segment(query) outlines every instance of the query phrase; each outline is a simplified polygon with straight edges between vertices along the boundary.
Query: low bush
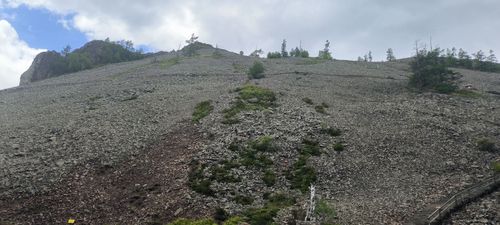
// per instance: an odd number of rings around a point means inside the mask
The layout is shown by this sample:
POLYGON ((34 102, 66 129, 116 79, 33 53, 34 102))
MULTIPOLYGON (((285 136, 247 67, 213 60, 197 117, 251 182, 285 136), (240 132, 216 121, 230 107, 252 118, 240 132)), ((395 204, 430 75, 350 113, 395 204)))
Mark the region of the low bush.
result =
POLYGON ((250 80, 251 79, 260 79, 265 77, 263 73, 264 73, 264 66, 261 62, 257 61, 256 60, 250 68, 249 67, 249 72, 248 72, 250 80))
POLYGON ((321 155, 319 144, 317 141, 310 140, 308 139, 304 139, 302 142, 302 146, 299 150, 300 154, 303 155, 310 155, 317 156, 321 155))
POLYGON ((322 131, 320 132, 328 134, 331 136, 340 136, 342 132, 341 131, 340 129, 332 128, 325 128, 320 130, 322 131))
POLYGON ((266 186, 270 187, 274 185, 276 182, 276 177, 275 173, 271 170, 266 170, 263 175, 262 179, 266 185, 266 186))
POLYGON ((304 102, 310 105, 313 105, 314 103, 312 99, 306 97, 302 99, 304 102))
POLYGON ((333 148, 334 148, 335 151, 343 151, 344 149, 344 145, 341 143, 336 143, 333 148))
POLYGON ((192 115, 192 119, 194 122, 198 122, 202 119, 207 116, 213 111, 214 107, 211 103, 211 101, 204 101, 197 104, 194 111, 192 115))
POLYGON ((276 149, 276 147, 273 142, 273 138, 270 136, 262 136, 253 141, 250 142, 250 147, 258 151, 264 152, 268 152, 275 151, 276 149))
POLYGON ((236 101, 232 103, 231 107, 223 111, 224 115, 224 119, 221 123, 228 124, 232 124, 237 123, 240 121, 234 117, 241 112, 245 111, 258 110, 262 110, 271 107, 275 106, 276 97, 275 93, 268 89, 253 85, 246 85, 241 88, 234 90, 239 93, 236 101))
POLYGON ((234 199, 233 200, 237 203, 243 205, 248 205, 252 204, 254 200, 251 197, 242 195, 236 195, 234 199))
POLYGON ((297 161, 292 167, 287 176, 291 184, 291 188, 294 189, 298 189, 302 192, 305 193, 308 191, 309 187, 312 183, 316 181, 317 177, 316 172, 314 168, 306 165, 307 163, 307 159, 310 157, 306 155, 301 155, 297 161))
POLYGON ((487 139, 480 139, 477 143, 478 147, 480 151, 493 152, 497 151, 497 149, 494 142, 491 141, 487 139))
POLYGON ((315 106, 315 108, 316 112, 324 114, 328 114, 327 113, 324 106, 320 105, 319 105, 315 106))

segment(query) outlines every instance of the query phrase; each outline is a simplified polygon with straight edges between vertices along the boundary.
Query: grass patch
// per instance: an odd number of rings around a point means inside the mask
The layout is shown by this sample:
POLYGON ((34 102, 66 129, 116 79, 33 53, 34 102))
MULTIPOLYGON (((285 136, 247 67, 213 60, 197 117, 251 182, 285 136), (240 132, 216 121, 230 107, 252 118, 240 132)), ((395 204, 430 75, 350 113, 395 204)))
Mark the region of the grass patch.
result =
POLYGON ((458 87, 452 84, 446 83, 440 83, 435 85, 434 84, 433 89, 437 92, 443 94, 450 94, 456 91, 458 87))
POLYGON ((274 185, 276 182, 276 177, 275 173, 271 170, 266 170, 263 175, 262 179, 266 185, 266 186, 270 187, 274 185))
POLYGON ((500 173, 500 162, 498 161, 494 162, 492 162, 492 169, 495 171, 493 172, 500 173))
POLYGON ((331 136, 340 136, 342 133, 340 129, 333 128, 329 127, 331 128, 325 128, 321 129, 321 133, 323 133, 327 134, 331 136))
POLYGON ((306 193, 308 190, 310 185, 317 180, 317 177, 315 169, 313 167, 307 166, 307 159, 310 157, 306 155, 301 155, 298 160, 294 164, 292 167, 291 171, 287 174, 287 179, 290 181, 292 190, 293 189, 299 189, 302 193, 306 193))
POLYGON ((478 148, 480 151, 493 152, 497 151, 497 149, 494 142, 493 142, 488 139, 484 138, 482 139, 481 139, 477 142, 478 148))
POLYGON ((306 97, 301 100, 310 105, 311 105, 315 104, 314 103, 312 99, 306 97))
POLYGON ((218 182, 225 183, 232 183, 241 182, 241 179, 230 174, 231 169, 239 167, 239 164, 232 161, 223 161, 222 165, 217 165, 211 168, 211 175, 210 180, 214 180, 218 182))
POLYGON ((267 204, 262 208, 250 209, 243 213, 246 218, 246 222, 252 225, 269 225, 274 224, 273 219, 277 214, 280 209, 286 207, 290 206, 296 203, 295 199, 291 198, 284 194, 280 193, 277 193, 269 196, 267 204))
POLYGON ((252 149, 248 149, 240 154, 241 160, 240 158, 240 163, 245 166, 249 167, 266 168, 271 167, 269 166, 273 165, 273 161, 268 157, 252 149))
POLYGON ((226 109, 223 111, 224 115, 224 119, 221 123, 228 124, 234 124, 239 122, 239 119, 233 118, 241 112, 246 111, 259 110, 263 110, 269 107, 275 106, 276 97, 274 92, 268 89, 253 85, 246 85, 241 88, 234 90, 240 93, 236 100, 229 109, 226 109))
POLYGON ((262 136, 255 140, 250 143, 251 148, 252 148, 258 151, 265 152, 271 152, 276 150, 276 147, 273 142, 273 138, 270 136, 262 136))
POLYGON ((322 199, 321 199, 316 203, 315 212, 315 213, 320 219, 323 223, 321 224, 333 224, 333 220, 337 217, 336 213, 332 206, 322 199))
POLYGON ((321 106, 324 108, 329 108, 330 107, 327 103, 323 102, 322 101, 321 106))
POLYGON ((339 151, 337 152, 343 151, 345 147, 344 146, 342 143, 336 143, 333 147, 335 151, 339 151))
POLYGON ((180 58, 179 57, 175 57, 173 58, 168 59, 161 61, 158 62, 158 63, 161 69, 167 69, 179 63, 180 62, 180 58))
POLYGON ((327 113, 324 106, 322 105, 319 105, 315 106, 315 108, 316 112, 324 114, 328 114, 327 113))
POLYGON ((197 104, 194 111, 192 115, 192 121, 194 122, 198 122, 203 118, 207 116, 213 111, 214 107, 211 103, 212 103, 209 99, 208 101, 204 101, 197 104))
POLYGON ((310 155, 317 156, 321 155, 319 144, 317 141, 310 140, 308 139, 304 139, 302 142, 302 146, 300 150, 299 151, 301 155, 310 155))
POLYGON ((473 98, 479 98, 483 96, 482 94, 469 90, 468 90, 460 89, 462 90, 455 91, 455 94, 462 97, 473 98))
POLYGON ((254 200, 251 197, 242 195, 236 195, 234 199, 233 200, 237 203, 243 205, 248 205, 252 204, 254 200))
POLYGON ((211 180, 204 177, 203 173, 206 167, 205 165, 202 165, 196 162, 192 165, 192 166, 191 170, 188 176, 188 184, 192 190, 198 193, 209 196, 214 196, 215 192, 210 188, 211 184, 211 180))

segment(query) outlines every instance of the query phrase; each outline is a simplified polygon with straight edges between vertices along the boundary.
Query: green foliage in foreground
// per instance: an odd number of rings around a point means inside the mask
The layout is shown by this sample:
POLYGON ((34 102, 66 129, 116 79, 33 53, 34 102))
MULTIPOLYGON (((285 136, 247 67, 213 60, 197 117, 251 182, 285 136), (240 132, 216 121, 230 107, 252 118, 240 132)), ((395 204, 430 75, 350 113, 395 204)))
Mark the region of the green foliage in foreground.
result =
POLYGON ((275 106, 276 97, 275 93, 268 89, 264 88, 254 85, 245 85, 245 86, 236 90, 239 94, 236 101, 232 105, 230 108, 223 111, 224 115, 224 119, 223 123, 230 124, 240 122, 234 118, 238 113, 245 111, 257 110, 261 110, 265 109, 269 107, 275 106))
POLYGON ((192 115, 193 116, 192 120, 195 122, 198 122, 203 118, 207 116, 212 112, 214 108, 210 101, 208 100, 209 101, 204 101, 197 104, 194 111, 192 115))

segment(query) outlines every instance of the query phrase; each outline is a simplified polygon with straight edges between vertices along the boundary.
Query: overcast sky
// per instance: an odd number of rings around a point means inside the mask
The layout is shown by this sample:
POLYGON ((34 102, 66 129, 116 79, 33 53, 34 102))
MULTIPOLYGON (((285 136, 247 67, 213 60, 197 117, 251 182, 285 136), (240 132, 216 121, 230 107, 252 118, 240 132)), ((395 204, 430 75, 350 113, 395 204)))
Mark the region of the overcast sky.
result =
POLYGON ((456 46, 466 49, 470 54, 481 49, 486 52, 490 49, 500 52, 500 0, 352 0, 348 1, 334 0, 239 0, 118 0, 114 1, 100 0, 0 0, 0 89, 16 86, 20 76, 29 66, 36 53, 45 50, 60 50, 67 44, 78 48, 88 40, 109 38, 113 40, 127 39, 154 51, 176 49, 193 33, 199 36, 201 41, 237 52, 242 50, 247 54, 257 48, 262 48, 265 52, 279 50, 282 39, 287 39, 288 48, 298 46, 301 41, 303 49, 309 50, 311 55, 316 56, 326 40, 330 41, 334 58, 354 60, 372 50, 375 61, 384 59, 387 48, 393 48, 397 58, 411 56, 415 39, 428 44, 431 35, 435 46, 444 48, 456 46))

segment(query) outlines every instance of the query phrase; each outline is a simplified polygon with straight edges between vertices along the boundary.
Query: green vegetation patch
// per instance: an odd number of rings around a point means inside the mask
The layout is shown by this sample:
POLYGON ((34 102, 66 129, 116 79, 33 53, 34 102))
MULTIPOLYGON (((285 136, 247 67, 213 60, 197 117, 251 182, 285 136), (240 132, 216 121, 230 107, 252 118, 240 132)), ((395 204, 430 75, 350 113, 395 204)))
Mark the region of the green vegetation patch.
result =
POLYGON ((234 199, 232 200, 239 204, 244 205, 249 205, 253 203, 254 199, 252 197, 241 195, 236 195, 234 199))
POLYGON ((331 136, 340 136, 342 133, 343 132, 339 129, 328 127, 330 128, 325 128, 321 129, 321 133, 323 133, 327 134, 331 136))
POLYGON ((172 58, 160 61, 158 63, 161 69, 167 69, 171 67, 180 63, 180 58, 178 57, 174 57, 172 58))
POLYGON ((231 161, 224 161, 223 160, 222 165, 216 165, 211 168, 211 175, 210 180, 214 180, 218 182, 228 183, 232 183, 241 182, 240 178, 230 174, 230 172, 232 168, 236 168, 240 166, 238 163, 231 161))
POLYGON ((276 182, 276 177, 275 173, 271 170, 269 170, 269 169, 265 171, 263 176, 262 179, 266 185, 266 186, 270 187, 274 185, 276 182))
POLYGON ((323 63, 328 61, 328 60, 317 58, 306 58, 308 59, 304 59, 299 61, 294 64, 296 65, 313 65, 323 63))
POLYGON ((287 175, 287 179, 290 181, 292 189, 299 189, 302 193, 306 193, 308 190, 310 185, 317 180, 316 170, 311 166, 307 166, 307 159, 310 157, 307 155, 301 155, 298 160, 294 164, 291 169, 287 175))
POLYGON ((239 95, 236 100, 229 109, 226 109, 223 111, 224 115, 224 119, 222 123, 227 124, 234 124, 239 122, 237 118, 233 118, 241 112, 246 111, 259 110, 263 110, 269 107, 274 107, 275 105, 276 97, 275 93, 268 89, 264 88, 254 85, 246 85, 241 88, 234 90, 239 93, 239 95))
POLYGON ((337 216, 336 212, 332 206, 326 201, 324 199, 320 199, 316 204, 315 210, 315 214, 319 217, 322 222, 322 224, 333 224, 334 221, 333 221, 337 216))
POLYGON ((483 95, 479 93, 469 90, 466 90, 462 89, 457 91, 456 90, 455 94, 461 97, 474 98, 478 98, 483 97, 483 95))
POLYGON ((205 178, 203 174, 206 167, 205 165, 202 165, 197 162, 194 162, 191 168, 191 170, 188 176, 188 183, 191 189, 196 192, 205 195, 209 196, 213 196, 215 193, 211 188, 211 180, 207 178, 205 178))
POLYGON ((500 161, 497 161, 492 163, 492 168, 495 172, 500 173, 500 161))
POLYGON ((258 151, 265 152, 271 152, 276 150, 276 147, 273 142, 273 138, 270 136, 262 136, 253 141, 250 142, 250 147, 258 151))
POLYGON ((214 107, 211 103, 212 103, 209 99, 208 101, 204 101, 197 104, 194 111, 192 115, 192 119, 194 122, 198 122, 203 118, 207 116, 213 111, 214 107))
POLYGON ((260 79, 265 77, 264 74, 263 75, 265 69, 263 64, 261 63, 263 62, 255 61, 251 67, 250 67, 248 72, 250 80, 251 79, 260 79))
POLYGON ((310 155, 317 156, 321 155, 319 144, 317 141, 310 140, 308 139, 304 139, 302 142, 302 146, 299 150, 300 154, 303 155, 310 155))
POLYGON ((343 144, 339 142, 340 143, 336 143, 333 148, 334 148, 335 151, 343 151, 345 147, 344 146, 343 144))
POLYGON ((477 142, 478 148, 481 151, 492 152, 496 152, 497 150, 495 143, 488 139, 484 138, 482 139, 481 139, 477 142))
POLYGON ((240 154, 241 160, 240 158, 240 163, 245 166, 249 167, 266 168, 271 167, 269 166, 273 165, 273 161, 267 156, 255 150, 251 149, 247 149, 240 154))
POLYGON ((310 105, 311 105, 315 104, 314 103, 312 99, 306 97, 301 100, 310 105))
POLYGON ((316 112, 324 114, 327 114, 325 107, 322 105, 319 105, 315 106, 315 108, 316 112))

